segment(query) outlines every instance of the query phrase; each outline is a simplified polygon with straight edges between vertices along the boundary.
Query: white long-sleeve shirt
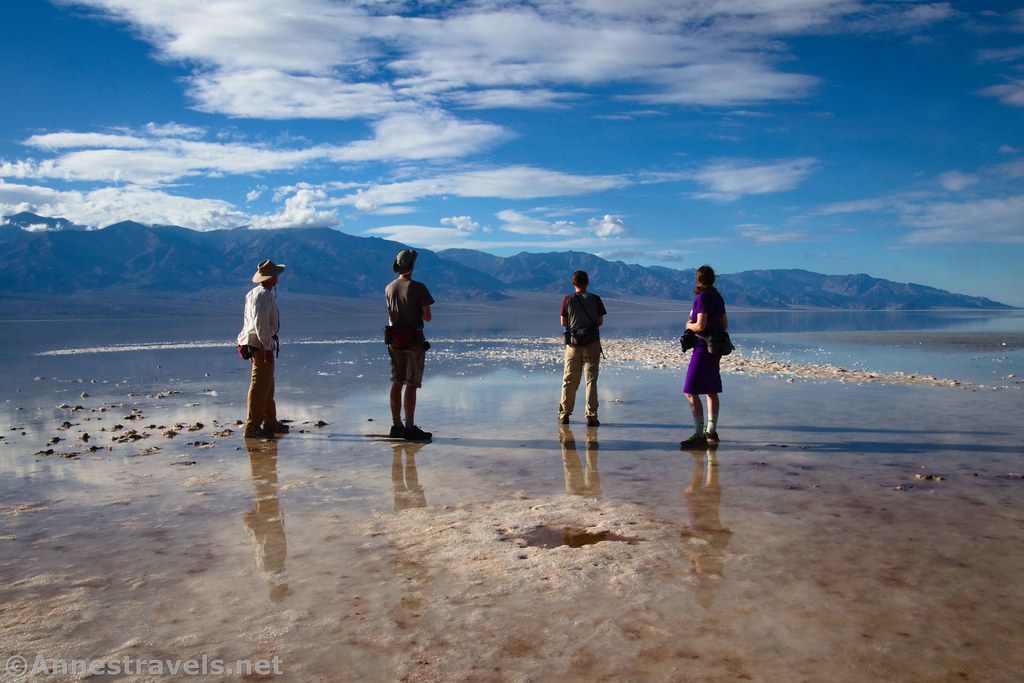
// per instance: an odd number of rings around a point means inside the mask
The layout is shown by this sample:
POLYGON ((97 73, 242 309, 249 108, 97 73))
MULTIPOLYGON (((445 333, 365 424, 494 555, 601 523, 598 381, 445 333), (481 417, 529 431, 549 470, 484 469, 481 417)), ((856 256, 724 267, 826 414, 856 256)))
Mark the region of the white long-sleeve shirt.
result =
POLYGON ((276 300, 271 289, 258 285, 246 294, 243 321, 243 327, 237 338, 237 344, 251 346, 258 349, 273 350, 273 337, 279 330, 279 312, 276 300))

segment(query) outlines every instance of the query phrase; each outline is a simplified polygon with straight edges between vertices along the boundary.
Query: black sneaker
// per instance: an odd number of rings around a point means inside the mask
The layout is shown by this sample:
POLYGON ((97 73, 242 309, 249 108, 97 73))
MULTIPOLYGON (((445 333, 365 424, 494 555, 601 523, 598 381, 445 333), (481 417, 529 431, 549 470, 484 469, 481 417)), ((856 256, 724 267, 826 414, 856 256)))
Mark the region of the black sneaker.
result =
POLYGON ((703 448, 707 446, 708 440, 704 433, 695 432, 688 438, 680 442, 681 449, 698 448, 703 448))
POLYGON ((586 419, 586 425, 589 427, 595 427, 600 426, 600 422, 596 416, 588 416, 586 419))
POLYGON ((560 416, 558 420, 560 424, 569 424, 570 422, 570 416, 567 414, 563 416, 560 416))
POLYGON ((272 424, 265 425, 265 431, 267 431, 276 434, 284 434, 290 432, 290 426, 282 422, 270 423, 272 424))
POLYGON ((705 430, 704 435, 706 442, 712 444, 716 444, 720 443, 720 439, 717 430, 709 432, 705 430))
POLYGON ((260 428, 258 429, 250 429, 244 430, 243 435, 244 438, 266 439, 273 439, 275 436, 274 432, 260 428))
POLYGON ((392 438, 404 438, 405 432, 405 427, 402 425, 393 425, 390 430, 389 437, 392 438))
POLYGON ((408 441, 424 441, 428 440, 432 437, 432 433, 424 431, 417 426, 405 427, 403 435, 404 439, 408 441))

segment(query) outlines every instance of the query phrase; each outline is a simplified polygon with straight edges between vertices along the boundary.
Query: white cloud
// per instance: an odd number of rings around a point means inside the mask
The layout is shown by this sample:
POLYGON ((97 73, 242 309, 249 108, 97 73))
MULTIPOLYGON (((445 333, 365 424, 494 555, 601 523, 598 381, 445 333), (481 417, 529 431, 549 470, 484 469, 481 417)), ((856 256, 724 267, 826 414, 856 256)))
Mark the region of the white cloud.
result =
POLYGON ((528 166, 512 166, 494 169, 467 171, 411 181, 371 186, 346 197, 342 201, 364 211, 372 211, 389 204, 404 204, 423 197, 434 196, 484 197, 514 199, 520 199, 587 194, 630 185, 631 181, 621 176, 580 176, 528 166))
POLYGON ((508 135, 500 126, 483 123, 461 121, 436 110, 414 114, 397 114, 378 121, 373 126, 375 134, 373 139, 358 142, 334 149, 329 156, 332 160, 344 162, 378 160, 412 160, 461 157, 476 152, 508 135))
POLYGON ((767 226, 754 224, 745 224, 736 226, 744 240, 761 245, 786 243, 804 241, 809 237, 808 233, 797 231, 777 231, 767 226))
POLYGON ((298 118, 371 119, 434 104, 440 94, 474 108, 514 107, 548 108, 588 86, 632 82, 639 98, 664 103, 721 105, 802 97, 817 81, 810 76, 777 70, 781 47, 773 40, 780 36, 843 31, 901 31, 939 22, 956 14, 947 2, 895 5, 844 0, 777 0, 771 3, 730 0, 684 3, 643 0, 626 4, 595 0, 432 4, 432 11, 415 16, 407 3, 342 2, 330 0, 58 0, 81 7, 90 7, 122 24, 155 47, 158 57, 187 65, 193 72, 187 83, 199 109, 233 116, 278 119, 298 118))
POLYGON ((1004 104, 1012 106, 1024 107, 1024 79, 1019 79, 1007 78, 1007 82, 1001 85, 996 85, 985 88, 980 91, 980 94, 998 99, 1004 104))
POLYGON ((723 201, 731 201, 745 195, 755 195, 787 191, 795 188, 817 169, 820 163, 815 159, 806 157, 764 164, 753 164, 748 162, 724 161, 710 165, 692 174, 692 178, 709 190, 693 194, 695 198, 723 201))
POLYGON ((977 176, 953 171, 945 173, 939 176, 939 182, 943 189, 953 192, 958 192, 981 182, 977 176))
POLYGON ((440 221, 442 225, 447 225, 453 227, 457 230, 464 232, 476 232, 481 226, 469 216, 444 217, 440 221))
POLYGON ((309 188, 300 188, 285 200, 283 209, 275 214, 254 217, 251 222, 252 227, 263 229, 301 227, 336 227, 340 221, 335 210, 321 211, 317 207, 328 198, 324 190, 309 188))
POLYGON ((531 235, 556 236, 582 236, 585 231, 570 221, 561 220, 552 222, 536 219, 513 210, 504 210, 495 215, 504 222, 499 228, 504 231, 518 234, 531 235))
POLYGON ((999 198, 980 199, 966 202, 944 202, 928 203, 906 208, 902 217, 903 224, 920 229, 910 233, 904 241, 910 244, 959 244, 984 242, 1017 245, 1024 244, 1024 194, 999 198))
POLYGON ((237 210, 227 202, 214 199, 198 199, 173 195, 159 191, 135 186, 99 189, 87 192, 71 191, 59 191, 45 187, 6 183, 0 180, 0 212, 7 214, 23 211, 29 211, 47 216, 62 216, 78 224, 101 227, 112 222, 110 217, 117 216, 116 220, 133 220, 148 224, 170 224, 205 230, 236 227, 249 222, 249 216, 237 210))
POLYGON ((625 224, 620 216, 606 215, 602 218, 592 218, 588 223, 589 227, 593 230, 595 235, 602 238, 615 237, 631 234, 633 230, 625 224))

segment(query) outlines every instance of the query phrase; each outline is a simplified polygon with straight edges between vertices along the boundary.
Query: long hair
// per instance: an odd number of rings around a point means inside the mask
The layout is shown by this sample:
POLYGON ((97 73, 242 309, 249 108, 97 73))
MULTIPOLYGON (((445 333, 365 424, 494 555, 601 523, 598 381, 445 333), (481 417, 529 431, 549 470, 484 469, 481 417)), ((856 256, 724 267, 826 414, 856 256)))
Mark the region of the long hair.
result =
POLYGON ((706 290, 714 290, 715 273, 712 267, 708 265, 702 265, 696 272, 697 285, 694 289, 694 294, 698 295, 706 290))

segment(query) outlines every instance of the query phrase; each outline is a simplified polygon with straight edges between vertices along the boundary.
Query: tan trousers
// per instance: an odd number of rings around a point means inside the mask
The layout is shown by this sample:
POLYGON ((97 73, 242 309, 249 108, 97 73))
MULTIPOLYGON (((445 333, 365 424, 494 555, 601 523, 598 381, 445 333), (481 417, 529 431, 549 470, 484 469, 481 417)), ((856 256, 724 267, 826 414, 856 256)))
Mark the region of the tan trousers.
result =
POLYGON ((559 411, 559 419, 572 414, 575 404, 577 391, 582 377, 585 377, 586 391, 586 417, 596 417, 598 409, 598 396, 597 385, 601 348, 600 340, 584 346, 580 347, 574 347, 566 345, 563 381, 559 411))
POLYGON ((274 398, 274 363, 266 361, 266 352, 257 348, 252 355, 252 374, 247 403, 247 415, 244 430, 259 430, 265 425, 273 425, 277 423, 276 412, 276 404, 274 398))

